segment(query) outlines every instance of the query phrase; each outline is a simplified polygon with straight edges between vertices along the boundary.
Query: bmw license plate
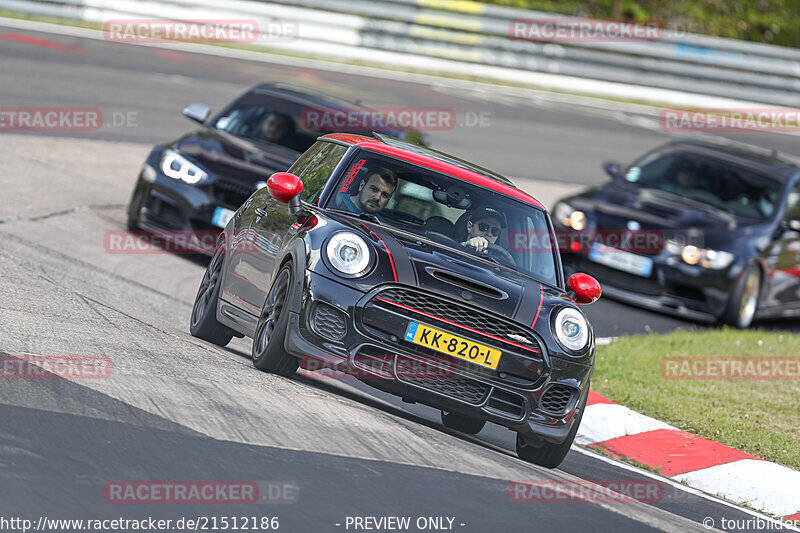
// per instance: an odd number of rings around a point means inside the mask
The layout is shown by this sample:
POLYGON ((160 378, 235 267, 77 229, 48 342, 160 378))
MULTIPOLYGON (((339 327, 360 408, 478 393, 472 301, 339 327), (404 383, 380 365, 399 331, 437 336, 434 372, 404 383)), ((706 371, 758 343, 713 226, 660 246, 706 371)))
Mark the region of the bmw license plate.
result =
POLYGON ((597 263, 632 274, 644 277, 648 277, 652 274, 653 259, 621 250, 599 243, 593 243, 592 247, 589 254, 589 259, 597 263))
POLYGON ((217 207, 214 212, 212 218, 212 224, 221 228, 224 228, 235 213, 235 211, 222 207, 217 207))
POLYGON ((462 338, 414 321, 410 321, 405 334, 405 340, 457 358, 465 360, 478 365, 493 369, 497 368, 501 355, 501 351, 462 338))

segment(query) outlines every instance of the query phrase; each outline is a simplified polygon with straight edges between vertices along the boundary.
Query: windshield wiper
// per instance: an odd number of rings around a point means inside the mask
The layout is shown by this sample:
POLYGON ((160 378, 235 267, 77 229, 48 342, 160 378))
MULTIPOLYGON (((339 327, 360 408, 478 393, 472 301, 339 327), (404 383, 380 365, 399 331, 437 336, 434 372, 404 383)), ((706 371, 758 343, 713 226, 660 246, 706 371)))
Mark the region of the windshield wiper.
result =
POLYGON ((363 219, 371 221, 377 224, 382 224, 378 217, 375 215, 367 213, 361 213, 345 210, 333 208, 329 208, 328 211, 354 216, 363 219))

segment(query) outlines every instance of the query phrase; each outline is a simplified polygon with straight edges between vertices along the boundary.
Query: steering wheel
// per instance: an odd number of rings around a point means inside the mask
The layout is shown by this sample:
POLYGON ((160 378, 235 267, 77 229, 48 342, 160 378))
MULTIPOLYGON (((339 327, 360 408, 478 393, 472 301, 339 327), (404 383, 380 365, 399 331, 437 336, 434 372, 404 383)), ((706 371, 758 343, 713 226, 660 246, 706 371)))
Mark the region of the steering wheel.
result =
POLYGON ((489 243, 487 249, 487 253, 501 262, 505 264, 516 268, 516 264, 514 259, 510 252, 501 246, 496 244, 489 243))
POLYGON ((424 220, 413 215, 401 211, 385 209, 380 212, 381 216, 398 220, 407 223, 417 225, 424 225, 424 220))

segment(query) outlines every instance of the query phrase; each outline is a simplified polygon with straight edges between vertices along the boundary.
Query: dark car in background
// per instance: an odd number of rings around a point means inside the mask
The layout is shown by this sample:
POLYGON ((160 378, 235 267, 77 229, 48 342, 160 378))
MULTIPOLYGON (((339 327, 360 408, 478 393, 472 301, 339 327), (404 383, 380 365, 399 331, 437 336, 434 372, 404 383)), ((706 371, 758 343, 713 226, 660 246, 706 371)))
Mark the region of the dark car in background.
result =
POLYGON ((800 162, 776 152, 730 141, 710 139, 675 140, 648 153, 626 168, 616 163, 604 164, 613 181, 559 201, 552 210, 560 241, 565 270, 589 272, 603 283, 606 295, 629 303, 700 321, 724 323, 746 329, 755 318, 800 316, 800 162))
MULTIPOLYGON (((202 104, 191 104, 182 113, 199 124, 199 128, 173 141, 154 147, 141 168, 128 209, 128 228, 163 234, 168 239, 179 233, 197 235, 196 250, 202 253, 212 254, 216 232, 223 228, 236 209, 275 172, 284 171, 325 132, 317 128, 309 129, 305 117, 309 112, 328 113, 332 111, 366 109, 357 104, 339 100, 299 87, 282 84, 261 84, 249 90, 209 120, 211 108, 202 104)), ((424 143, 424 137, 416 130, 385 132, 424 143)), ((361 133, 369 125, 352 130, 361 133)))
POLYGON ((375 139, 343 133, 323 136, 288 171, 271 175, 267 188, 255 192, 230 220, 202 279, 192 311, 190 330, 194 336, 225 346, 233 336, 251 336, 253 364, 259 369, 287 376, 294 373, 303 360, 311 370, 321 364, 349 373, 381 390, 439 409, 445 426, 474 435, 489 421, 516 431, 519 457, 551 468, 560 465, 575 437, 588 397, 595 352, 594 333, 578 303, 591 303, 600 297, 600 287, 593 278, 578 273, 566 281, 556 249, 527 251, 509 245, 517 232, 554 236, 550 217, 542 205, 501 176, 433 150, 380 135, 375 139), (476 231, 492 237, 482 242, 476 231))

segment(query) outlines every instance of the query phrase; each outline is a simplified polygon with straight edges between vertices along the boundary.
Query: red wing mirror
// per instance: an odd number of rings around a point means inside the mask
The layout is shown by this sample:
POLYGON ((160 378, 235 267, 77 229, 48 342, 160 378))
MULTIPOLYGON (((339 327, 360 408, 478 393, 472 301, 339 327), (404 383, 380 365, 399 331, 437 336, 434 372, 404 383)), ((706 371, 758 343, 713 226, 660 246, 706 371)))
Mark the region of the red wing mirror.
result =
POLYGON ((267 184, 268 190, 271 196, 282 203, 287 203, 291 200, 299 195, 303 190, 303 184, 299 177, 289 172, 279 172, 274 174, 268 179, 267 184))
POLYGON ((569 288, 575 295, 576 301, 581 304, 589 304, 593 303, 599 299, 602 293, 602 289, 598 281, 590 275, 581 273, 576 273, 569 278, 567 284, 569 288))

